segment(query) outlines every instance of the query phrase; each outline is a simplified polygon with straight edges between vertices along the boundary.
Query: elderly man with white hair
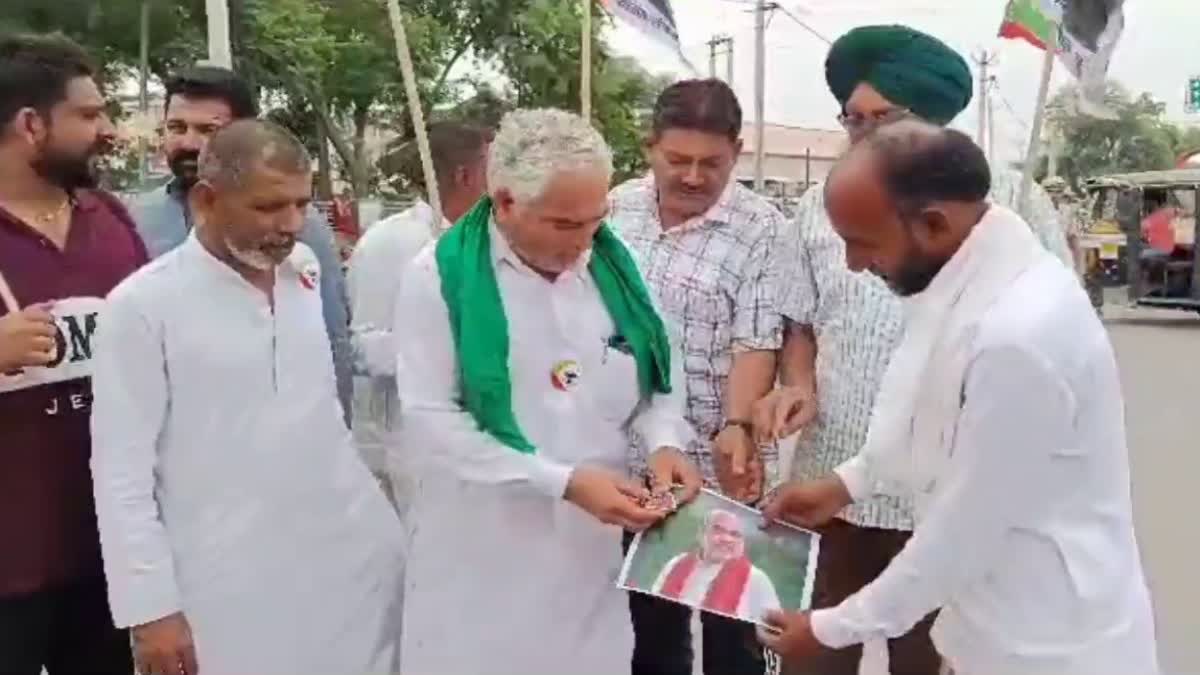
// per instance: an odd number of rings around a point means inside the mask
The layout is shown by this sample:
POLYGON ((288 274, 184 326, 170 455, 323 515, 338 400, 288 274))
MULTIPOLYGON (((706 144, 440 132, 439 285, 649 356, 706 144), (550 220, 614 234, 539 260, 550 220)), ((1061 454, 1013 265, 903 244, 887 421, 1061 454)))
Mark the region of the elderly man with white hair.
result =
POLYGON ((401 285, 395 328, 404 448, 421 450, 422 479, 413 506, 417 526, 409 555, 401 672, 457 675, 555 673, 629 673, 633 638, 624 595, 616 590, 622 528, 641 531, 666 516, 652 496, 682 482, 687 500, 699 490, 700 477, 679 451, 689 440, 678 356, 629 251, 604 223, 612 166, 611 153, 596 130, 581 117, 557 110, 526 110, 506 116, 495 139, 489 163, 489 195, 412 263, 401 285), (643 442, 649 468, 646 483, 630 480, 627 453, 631 429, 643 442))

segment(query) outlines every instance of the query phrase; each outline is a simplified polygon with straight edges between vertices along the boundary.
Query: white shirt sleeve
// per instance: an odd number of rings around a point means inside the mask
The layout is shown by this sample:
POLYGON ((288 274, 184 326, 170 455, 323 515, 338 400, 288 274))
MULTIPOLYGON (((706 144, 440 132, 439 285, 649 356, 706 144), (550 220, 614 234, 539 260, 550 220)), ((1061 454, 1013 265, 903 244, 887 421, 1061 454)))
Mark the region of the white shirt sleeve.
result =
POLYGON ((406 442, 399 444, 411 451, 417 449, 427 452, 430 461, 448 470, 462 480, 476 483, 512 485, 516 489, 532 489, 554 498, 564 497, 573 466, 548 459, 540 454, 526 454, 505 446, 480 429, 470 414, 462 408, 457 357, 446 307, 442 298, 433 250, 428 247, 405 272, 397 302, 395 336, 398 348, 397 379, 401 402, 401 428, 406 442))
POLYGON ((92 455, 91 462, 97 516, 112 615, 117 627, 139 626, 170 615, 181 610, 170 546, 155 495, 158 438, 163 428, 169 394, 161 328, 139 310, 132 298, 118 291, 106 304, 93 362, 92 455))
POLYGON ((666 447, 684 450, 695 437, 695 431, 686 420, 687 387, 682 354, 676 332, 667 324, 667 329, 671 342, 671 379, 672 391, 668 394, 654 393, 649 400, 641 405, 630 423, 630 428, 643 442, 643 450, 647 457, 658 449, 666 447))
POLYGON ((822 644, 835 649, 872 640, 899 637, 935 609, 942 607, 962 589, 989 573, 1010 529, 1034 517, 1056 498, 1078 472, 1081 451, 1068 448, 1075 404, 1071 390, 1042 357, 1022 346, 1001 346, 978 353, 967 371, 965 398, 951 459, 928 509, 920 521, 911 540, 879 578, 835 608, 815 611, 812 616, 813 633, 822 644))
MULTIPOLYGON (((376 377, 391 377, 395 375, 396 347, 392 332, 393 314, 400 277, 403 272, 403 264, 389 256, 389 232, 380 231, 366 235, 351 257, 347 279, 352 312, 351 339, 355 356, 355 368, 358 373, 376 377)), ((396 223, 380 222, 375 227, 393 227, 396 223)))

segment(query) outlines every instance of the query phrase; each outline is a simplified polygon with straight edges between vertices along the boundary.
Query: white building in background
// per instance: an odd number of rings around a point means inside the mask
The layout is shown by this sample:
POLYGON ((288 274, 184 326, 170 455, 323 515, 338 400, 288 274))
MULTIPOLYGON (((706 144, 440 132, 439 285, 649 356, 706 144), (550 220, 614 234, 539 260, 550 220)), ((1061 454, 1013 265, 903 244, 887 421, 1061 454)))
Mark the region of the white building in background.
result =
MULTIPOLYGON (((779 197, 797 197, 810 185, 824 181, 833 165, 849 146, 845 131, 790 126, 768 123, 764 130, 764 157, 763 170, 768 195, 779 197)), ((754 178, 756 130, 754 122, 747 122, 742 129, 743 148, 734 173, 740 182, 750 184, 754 178)))

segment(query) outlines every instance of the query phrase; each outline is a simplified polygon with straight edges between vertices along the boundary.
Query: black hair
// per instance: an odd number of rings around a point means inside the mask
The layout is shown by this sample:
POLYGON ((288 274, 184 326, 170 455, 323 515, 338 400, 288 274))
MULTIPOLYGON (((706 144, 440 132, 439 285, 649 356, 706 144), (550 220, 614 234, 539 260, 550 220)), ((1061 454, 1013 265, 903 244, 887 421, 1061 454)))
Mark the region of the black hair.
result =
POLYGON ((81 77, 94 77, 96 70, 85 50, 76 43, 60 33, 39 35, 19 34, 0 37, 0 126, 7 125, 22 108, 34 108, 44 115, 55 105, 65 100, 68 82, 81 77))
MULTIPOLYGON (((484 128, 461 122, 446 121, 430 124, 428 128, 428 138, 439 190, 444 192, 450 188, 456 170, 479 159, 486 145, 491 142, 493 134, 484 128)), ((410 179, 420 177, 420 161, 410 162, 413 166, 410 179)), ((414 181, 415 184, 421 184, 423 179, 414 181)))
POLYGON ((704 132, 723 136, 736 143, 742 133, 743 113, 736 95, 729 85, 717 78, 684 80, 671 85, 660 94, 654 106, 652 120, 652 131, 654 139, 670 129, 681 129, 704 132))
POLYGON ((177 95, 197 99, 219 100, 229 105, 234 120, 258 117, 258 106, 253 92, 246 82, 229 69, 215 66, 197 65, 180 71, 167 78, 164 84, 166 93, 165 108, 169 108, 171 98, 177 95))
POLYGON ((916 120, 905 120, 882 126, 867 137, 861 145, 875 155, 884 186, 895 203, 902 218, 911 219, 934 202, 983 202, 991 191, 991 171, 984 152, 967 134, 916 120))

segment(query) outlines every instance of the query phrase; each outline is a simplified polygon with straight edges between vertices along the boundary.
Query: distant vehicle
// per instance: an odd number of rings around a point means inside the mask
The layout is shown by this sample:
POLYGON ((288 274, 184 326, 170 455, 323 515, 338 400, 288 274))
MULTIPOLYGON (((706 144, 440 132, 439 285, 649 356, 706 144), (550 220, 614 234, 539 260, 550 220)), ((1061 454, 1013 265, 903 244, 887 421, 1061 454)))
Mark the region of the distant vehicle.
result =
POLYGON ((1200 248, 1196 244, 1200 234, 1200 168, 1115 175, 1094 178, 1085 182, 1085 189, 1095 200, 1094 222, 1082 239, 1082 244, 1092 252, 1088 273, 1089 286, 1127 284, 1129 302, 1143 306, 1190 310, 1200 313, 1200 248))

